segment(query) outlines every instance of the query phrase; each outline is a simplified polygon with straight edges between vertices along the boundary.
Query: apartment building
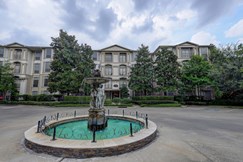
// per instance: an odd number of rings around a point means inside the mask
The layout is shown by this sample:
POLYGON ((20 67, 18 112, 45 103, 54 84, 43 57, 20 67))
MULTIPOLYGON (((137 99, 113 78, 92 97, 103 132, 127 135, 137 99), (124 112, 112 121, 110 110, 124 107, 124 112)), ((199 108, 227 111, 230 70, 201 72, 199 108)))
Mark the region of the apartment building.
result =
MULTIPOLYGON (((0 46, 0 65, 7 61, 11 63, 13 67, 14 71, 14 75, 18 77, 16 81, 18 88, 20 94, 45 94, 50 93, 47 91, 48 81, 48 76, 50 72, 50 64, 52 60, 53 56, 53 51, 51 47, 25 46, 21 44, 17 43, 12 43, 4 46, 0 46)), ((131 68, 136 62, 137 51, 130 49, 117 45, 113 45, 99 50, 93 50, 93 59, 95 64, 99 65, 101 70, 102 76, 112 78, 109 82, 105 84, 105 90, 107 98, 112 98, 120 96, 119 88, 123 85, 128 85, 129 77, 131 68)), ((175 45, 162 45, 158 47, 155 51, 151 53, 151 57, 155 58, 155 53, 162 48, 166 48, 173 51, 178 57, 178 62, 182 62, 190 59, 193 54, 200 55, 207 59, 209 54, 209 45, 200 45, 190 42, 185 42, 175 45)), ((129 94, 132 94, 131 89, 129 94)))
POLYGON ((52 60, 53 56, 53 51, 51 47, 26 46, 18 43, 11 43, 11 44, 0 46, 0 65, 1 65, 6 62, 10 62, 13 69, 13 72, 16 77, 16 82, 17 88, 20 94, 46 94, 48 93, 47 89, 48 83, 48 76, 50 72, 50 64, 52 60))
POLYGON ((136 63, 136 58, 137 52, 134 50, 129 49, 118 45, 113 45, 99 50, 94 50, 93 57, 95 64, 99 64, 100 66, 102 76, 106 77, 110 77, 112 79, 107 83, 105 85, 105 90, 107 98, 109 98, 120 97, 119 88, 124 85, 128 85, 128 83, 130 72, 131 66, 136 63))

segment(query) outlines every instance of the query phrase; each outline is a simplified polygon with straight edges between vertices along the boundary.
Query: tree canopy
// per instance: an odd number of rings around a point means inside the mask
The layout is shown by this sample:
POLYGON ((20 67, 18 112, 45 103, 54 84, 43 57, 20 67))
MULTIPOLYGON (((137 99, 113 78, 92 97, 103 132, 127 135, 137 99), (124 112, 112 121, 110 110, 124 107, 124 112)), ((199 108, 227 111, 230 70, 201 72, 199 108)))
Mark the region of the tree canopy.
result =
POLYGON ((6 96, 7 92, 10 92, 11 94, 16 92, 17 90, 16 91, 15 77, 14 77, 12 69, 9 63, 5 63, 4 65, 0 66, 0 93, 1 91, 3 95, 3 99, 6 100, 6 96))
MULTIPOLYGON (((74 35, 68 35, 68 33, 60 29, 59 37, 55 38, 52 37, 52 43, 50 44, 53 48, 54 52, 54 57, 50 67, 51 67, 51 72, 49 76, 48 89, 51 92, 59 92, 63 94, 66 93, 66 94, 73 93, 78 93, 82 82, 85 77, 91 76, 91 71, 94 67, 94 63, 92 59, 92 50, 90 46, 86 44, 79 45, 74 35)), ((87 85, 84 85, 83 90, 85 93, 89 93, 89 89, 87 85)))
POLYGON ((159 91, 165 91, 163 92, 170 91, 175 91, 178 85, 178 81, 180 76, 180 65, 177 61, 177 56, 173 53, 174 52, 166 49, 167 48, 163 48, 159 50, 155 53, 156 60, 155 58, 155 72, 156 84, 159 91))
POLYGON ((215 82, 215 87, 217 88, 218 92, 218 97, 228 98, 232 97, 238 92, 243 91, 243 84, 242 86, 243 80, 243 45, 241 44, 230 44, 232 45, 228 45, 217 48, 215 46, 211 48, 211 51, 210 60, 213 66, 213 70, 211 74, 215 82))
POLYGON ((142 95, 147 95, 151 93, 154 89, 153 88, 154 76, 154 72, 153 61, 150 54, 149 49, 148 51, 148 46, 140 45, 142 46, 138 48, 137 54, 137 58, 136 63, 133 68, 132 66, 131 68, 131 72, 130 76, 129 87, 136 92, 140 93, 142 95))
POLYGON ((211 64, 202 57, 198 55, 193 55, 189 61, 183 63, 182 70, 181 68, 182 75, 181 80, 184 91, 189 92, 191 92, 193 95, 200 96, 201 88, 203 88, 207 86, 211 86, 212 84, 212 80, 210 76, 210 73, 212 68, 211 64))

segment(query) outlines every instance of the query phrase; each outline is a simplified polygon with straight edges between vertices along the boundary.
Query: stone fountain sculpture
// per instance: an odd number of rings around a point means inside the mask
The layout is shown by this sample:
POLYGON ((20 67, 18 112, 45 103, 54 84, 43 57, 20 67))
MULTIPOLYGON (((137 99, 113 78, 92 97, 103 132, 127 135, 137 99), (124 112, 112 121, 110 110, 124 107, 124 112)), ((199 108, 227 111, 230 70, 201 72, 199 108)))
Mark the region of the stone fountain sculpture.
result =
POLYGON ((106 128, 107 126, 107 119, 105 115, 105 111, 104 104, 106 96, 105 95, 104 89, 102 84, 103 84, 110 81, 109 80, 110 78, 105 77, 101 77, 101 73, 99 69, 96 68, 93 72, 93 77, 87 78, 84 79, 84 82, 92 85, 91 93, 91 97, 89 113, 88 122, 88 129, 93 130, 101 130, 106 128))

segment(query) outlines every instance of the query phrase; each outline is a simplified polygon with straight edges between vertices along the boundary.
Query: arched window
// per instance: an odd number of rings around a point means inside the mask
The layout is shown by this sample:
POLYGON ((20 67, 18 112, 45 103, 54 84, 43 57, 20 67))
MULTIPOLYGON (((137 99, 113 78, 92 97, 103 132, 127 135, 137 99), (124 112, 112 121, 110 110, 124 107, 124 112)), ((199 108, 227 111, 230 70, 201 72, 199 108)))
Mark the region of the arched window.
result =
POLYGON ((119 74, 123 76, 127 75, 127 69, 126 65, 120 65, 119 70, 119 74))
POLYGON ((21 60, 21 56, 22 50, 20 49, 15 49, 14 55, 14 59, 17 60, 21 60))
POLYGON ((105 75, 112 75, 112 66, 110 65, 105 65, 105 75))

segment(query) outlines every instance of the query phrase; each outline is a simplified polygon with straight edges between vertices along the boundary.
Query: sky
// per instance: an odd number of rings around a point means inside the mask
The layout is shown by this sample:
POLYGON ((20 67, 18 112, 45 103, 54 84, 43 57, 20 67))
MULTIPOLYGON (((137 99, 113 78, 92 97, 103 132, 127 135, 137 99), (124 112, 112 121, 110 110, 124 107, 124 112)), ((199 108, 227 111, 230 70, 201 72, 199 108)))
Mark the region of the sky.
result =
POLYGON ((151 52, 155 50, 159 45, 173 45, 187 41, 203 45, 214 44, 218 46, 233 43, 243 43, 243 0, 0 0, 0 44, 4 45, 16 42, 24 45, 33 46, 49 46, 51 42, 51 37, 58 37, 60 28, 66 31, 71 35, 75 35, 79 43, 85 43, 89 45, 94 49, 101 49, 116 44, 131 49, 135 50, 143 44, 148 46, 151 52))

